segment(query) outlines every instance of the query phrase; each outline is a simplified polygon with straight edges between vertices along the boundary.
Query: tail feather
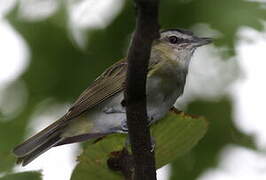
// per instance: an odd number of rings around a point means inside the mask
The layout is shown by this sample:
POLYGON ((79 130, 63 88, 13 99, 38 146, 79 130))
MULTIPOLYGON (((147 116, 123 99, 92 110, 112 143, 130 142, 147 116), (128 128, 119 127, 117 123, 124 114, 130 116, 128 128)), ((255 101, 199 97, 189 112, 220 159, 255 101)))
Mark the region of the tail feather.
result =
POLYGON ((107 135, 113 133, 113 131, 106 132, 100 133, 92 133, 82 134, 70 137, 64 137, 62 134, 64 131, 67 124, 63 119, 60 119, 43 130, 16 147, 14 148, 13 152, 17 158, 18 158, 17 163, 22 163, 23 166, 27 165, 40 155, 48 150, 53 147, 66 144, 85 141, 90 139, 99 138, 107 135))
POLYGON ((61 134, 61 130, 64 127, 61 120, 59 120, 57 121, 46 128, 37 134, 33 136, 21 144, 14 148, 13 153, 18 157, 23 157, 32 152, 36 149, 44 144, 51 139, 61 134))
POLYGON ((58 146, 68 144, 79 142, 88 141, 86 140, 101 138, 107 135, 113 133, 111 132, 107 132, 105 133, 91 133, 83 134, 75 136, 70 137, 66 137, 59 142, 54 146, 58 146))
POLYGON ((51 148, 57 145, 63 138, 59 136, 54 136, 56 137, 53 137, 49 139, 44 143, 34 150, 28 154, 22 157, 19 157, 18 159, 18 163, 22 163, 22 166, 24 166, 28 164, 38 157, 39 156, 50 149, 51 148))

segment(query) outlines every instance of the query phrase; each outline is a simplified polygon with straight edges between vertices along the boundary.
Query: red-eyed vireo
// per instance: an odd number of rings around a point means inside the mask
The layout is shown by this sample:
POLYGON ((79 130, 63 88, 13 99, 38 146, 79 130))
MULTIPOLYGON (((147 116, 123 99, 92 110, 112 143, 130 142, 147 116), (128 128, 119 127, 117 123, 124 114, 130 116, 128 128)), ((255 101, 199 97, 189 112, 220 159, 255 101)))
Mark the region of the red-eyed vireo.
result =
MULTIPOLYGON (((99 76, 80 96, 64 116, 40 132, 16 147, 13 152, 18 157, 18 161, 24 166, 52 147, 70 143, 79 142, 94 138, 98 138, 113 133, 127 133, 125 108, 123 102, 123 96, 124 84, 127 68, 127 62, 125 58, 110 67, 99 76)), ((211 42, 211 38, 201 38, 194 35, 191 31, 180 29, 170 29, 161 31, 160 38, 153 42, 149 64, 146 86, 147 102, 147 112, 150 125, 164 116, 174 104, 179 96, 183 93, 189 66, 191 58, 196 48, 211 42)))

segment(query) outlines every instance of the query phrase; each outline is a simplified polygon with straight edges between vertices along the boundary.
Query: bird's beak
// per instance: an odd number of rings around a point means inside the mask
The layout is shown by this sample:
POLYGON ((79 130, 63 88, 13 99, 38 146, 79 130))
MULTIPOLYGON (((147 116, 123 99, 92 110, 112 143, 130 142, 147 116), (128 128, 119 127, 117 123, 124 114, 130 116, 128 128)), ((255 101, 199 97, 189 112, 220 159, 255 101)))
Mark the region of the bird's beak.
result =
POLYGON ((198 47, 208 44, 213 42, 213 39, 212 38, 204 37, 195 37, 194 41, 192 42, 193 44, 193 46, 198 47))

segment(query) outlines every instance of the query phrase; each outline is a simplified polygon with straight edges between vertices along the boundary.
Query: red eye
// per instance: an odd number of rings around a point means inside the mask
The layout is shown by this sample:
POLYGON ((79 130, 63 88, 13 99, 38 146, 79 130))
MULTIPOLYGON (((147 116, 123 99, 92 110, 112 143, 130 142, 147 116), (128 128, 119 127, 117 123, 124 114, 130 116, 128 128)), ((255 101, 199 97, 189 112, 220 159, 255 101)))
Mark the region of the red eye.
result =
POLYGON ((169 38, 169 42, 172 44, 177 44, 178 42, 178 38, 175 36, 170 36, 169 38))

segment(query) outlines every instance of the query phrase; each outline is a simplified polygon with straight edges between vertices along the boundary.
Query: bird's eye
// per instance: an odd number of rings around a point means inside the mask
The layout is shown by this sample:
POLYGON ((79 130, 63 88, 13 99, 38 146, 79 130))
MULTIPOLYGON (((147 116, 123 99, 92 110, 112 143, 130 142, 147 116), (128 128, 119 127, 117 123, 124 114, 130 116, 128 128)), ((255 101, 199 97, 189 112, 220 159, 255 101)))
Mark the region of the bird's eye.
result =
POLYGON ((188 42, 190 41, 188 40, 183 38, 179 38, 176 36, 171 36, 169 37, 168 38, 169 42, 172 44, 189 43, 188 42))
POLYGON ((170 36, 169 38, 169 42, 172 44, 177 44, 179 41, 178 37, 174 36, 170 36))

